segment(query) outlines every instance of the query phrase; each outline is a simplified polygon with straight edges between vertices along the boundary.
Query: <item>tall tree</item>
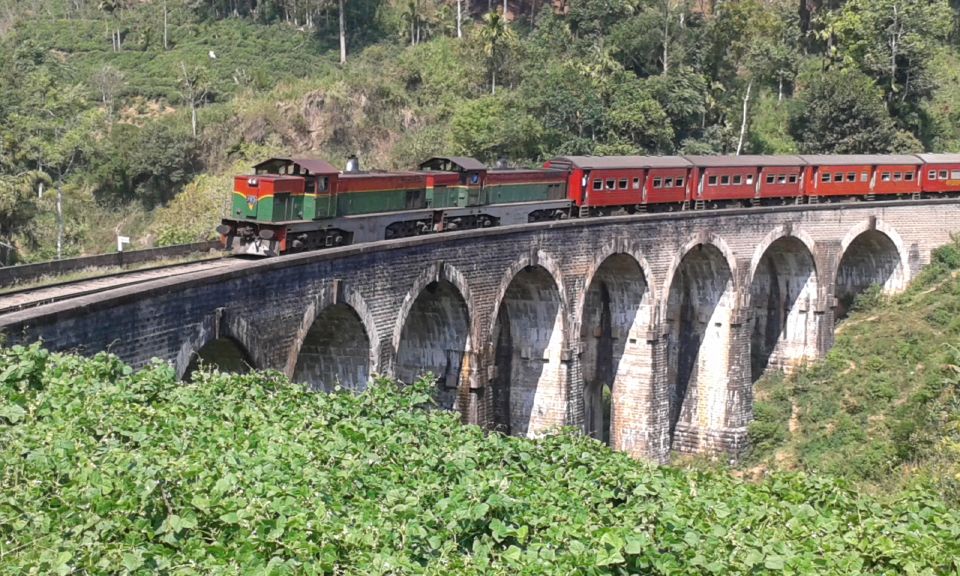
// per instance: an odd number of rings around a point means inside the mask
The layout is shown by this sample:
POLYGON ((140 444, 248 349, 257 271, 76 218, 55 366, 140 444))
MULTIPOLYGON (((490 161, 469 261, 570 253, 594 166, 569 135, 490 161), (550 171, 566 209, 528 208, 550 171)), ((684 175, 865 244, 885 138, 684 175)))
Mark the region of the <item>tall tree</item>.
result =
POLYGON ((186 101, 190 108, 191 112, 191 124, 193 137, 196 138, 198 134, 198 107, 206 102, 209 89, 205 70, 200 67, 187 67, 185 63, 181 60, 180 65, 180 74, 181 96, 186 101))
POLYGON ((477 32, 483 54, 485 55, 490 76, 491 94, 495 94, 497 73, 503 66, 510 46, 516 39, 516 35, 512 30, 501 12, 488 12, 484 15, 482 23, 477 32))

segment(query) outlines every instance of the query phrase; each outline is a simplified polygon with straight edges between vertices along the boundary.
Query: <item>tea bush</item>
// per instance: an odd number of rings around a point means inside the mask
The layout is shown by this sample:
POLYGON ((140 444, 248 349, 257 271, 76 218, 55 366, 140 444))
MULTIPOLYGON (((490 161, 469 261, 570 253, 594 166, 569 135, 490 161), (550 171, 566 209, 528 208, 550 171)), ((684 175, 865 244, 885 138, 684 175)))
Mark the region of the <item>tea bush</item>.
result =
POLYGON ((310 393, 274 372, 244 375, 200 374, 189 385, 178 381, 170 365, 158 362, 138 372, 105 353, 91 359, 55 354, 34 346, 0 350, 0 574, 760 574, 955 574, 960 568, 960 515, 924 492, 907 491, 891 502, 862 496, 839 481, 795 474, 775 474, 759 484, 747 484, 724 473, 653 468, 611 451, 595 441, 564 431, 536 441, 501 436, 460 424, 455 414, 429 409, 429 387, 424 381, 405 388, 381 379, 361 395, 310 393))

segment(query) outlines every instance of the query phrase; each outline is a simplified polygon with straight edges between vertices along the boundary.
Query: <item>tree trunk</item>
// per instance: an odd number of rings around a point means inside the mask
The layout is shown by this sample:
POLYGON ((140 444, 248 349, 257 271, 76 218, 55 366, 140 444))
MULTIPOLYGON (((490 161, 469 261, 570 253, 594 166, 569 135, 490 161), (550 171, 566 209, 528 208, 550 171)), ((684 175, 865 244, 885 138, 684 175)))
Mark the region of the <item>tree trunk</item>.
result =
POLYGON ((164 51, 168 50, 168 19, 167 4, 164 0, 163 7, 163 47, 164 51))
POLYGON ((670 7, 669 0, 665 0, 664 22, 662 39, 663 45, 662 60, 663 58, 663 73, 666 74, 669 70, 669 56, 668 52, 669 44, 669 31, 670 7))
POLYGON ((504 22, 506 22, 506 18, 508 9, 508 5, 507 0, 503 0, 503 14, 504 22))
POLYGON ((57 233, 56 256, 57 260, 60 260, 62 256, 62 250, 64 227, 63 223, 62 200, 62 189, 59 185, 57 188, 56 210, 57 222, 57 233))
POLYGON ((340 51, 340 63, 345 65, 347 56, 346 49, 345 22, 345 7, 344 9, 345 0, 339 0, 339 29, 340 51))
POLYGON ((494 68, 491 72, 491 94, 495 96, 496 90, 496 71, 494 68))
POLYGON ((456 23, 457 25, 457 38, 462 38, 462 4, 463 0, 457 0, 457 19, 456 23))
POLYGON ((197 116, 196 101, 191 96, 191 118, 192 134, 195 139, 197 136, 197 116))
POLYGON ((747 126, 747 118, 748 106, 751 93, 753 80, 751 79, 748 84, 743 103, 743 116, 738 144, 737 148, 736 155, 740 155, 743 147, 747 126))

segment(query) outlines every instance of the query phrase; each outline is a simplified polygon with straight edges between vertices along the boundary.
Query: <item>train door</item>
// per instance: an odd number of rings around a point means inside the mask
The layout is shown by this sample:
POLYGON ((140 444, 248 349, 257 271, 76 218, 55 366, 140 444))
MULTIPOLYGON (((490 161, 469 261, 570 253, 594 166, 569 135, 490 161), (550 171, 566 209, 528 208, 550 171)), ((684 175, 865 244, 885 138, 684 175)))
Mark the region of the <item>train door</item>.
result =
POLYGON ((476 206, 493 202, 496 200, 487 197, 487 192, 484 188, 484 183, 480 173, 477 171, 467 171, 463 173, 464 183, 467 189, 467 206, 476 206))
POLYGON ((283 192, 281 193, 275 193, 273 205, 274 206, 273 221, 288 221, 297 219, 296 212, 295 200, 289 192, 283 192))

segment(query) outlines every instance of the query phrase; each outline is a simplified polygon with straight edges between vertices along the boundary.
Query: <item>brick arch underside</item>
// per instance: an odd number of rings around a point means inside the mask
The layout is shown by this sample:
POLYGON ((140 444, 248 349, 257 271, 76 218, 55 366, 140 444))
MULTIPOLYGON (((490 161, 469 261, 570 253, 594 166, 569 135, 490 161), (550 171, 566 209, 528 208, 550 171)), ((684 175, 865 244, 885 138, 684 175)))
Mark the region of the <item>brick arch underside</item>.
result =
POLYGON ((895 293, 903 287, 905 274, 900 253, 894 241, 885 233, 879 230, 867 230, 859 235, 847 246, 837 268, 834 294, 837 299, 836 320, 840 320, 846 317, 854 303, 855 298, 872 286, 878 286, 885 295, 895 293))
POLYGON ((436 379, 435 397, 439 406, 446 409, 458 410, 460 406, 458 395, 464 377, 468 374, 470 318, 466 301, 456 286, 446 280, 431 282, 417 297, 408 314, 399 340, 395 373, 401 381, 410 382, 430 372, 436 379))
POLYGON ((201 368, 233 373, 246 373, 254 369, 254 364, 249 354, 240 343, 228 336, 221 336, 208 341, 198 350, 192 354, 182 377, 183 381, 191 381, 194 373, 201 368))
POLYGON ((671 449, 683 451, 696 448, 697 434, 709 428, 723 427, 731 345, 730 325, 735 303, 734 281, 732 272, 723 253, 712 244, 698 244, 686 253, 671 280, 666 310, 667 345, 668 421, 671 449))
POLYGON ((493 428, 504 433, 532 437, 565 423, 566 402, 563 353, 564 349, 564 312, 559 289, 552 275, 542 266, 526 266, 513 277, 499 305, 492 336, 494 347, 494 373, 491 403, 493 428))
POLYGON ((750 289, 751 315, 750 320, 751 340, 750 357, 751 381, 755 381, 769 369, 787 371, 817 356, 818 329, 819 324, 815 314, 819 287, 817 270, 813 254, 804 242, 792 236, 778 238, 764 252, 754 273, 750 289))
POLYGON ((646 340, 646 332, 650 327, 651 314, 649 289, 641 266, 631 255, 615 254, 603 261, 591 281, 585 297, 580 334, 581 367, 584 385, 584 424, 588 434, 613 446, 620 446, 619 434, 621 421, 630 411, 642 413, 641 406, 631 406, 630 398, 641 396, 633 388, 649 381, 650 355, 646 340), (605 389, 609 397, 604 399, 605 389))
POLYGON ((303 341, 293 373, 293 381, 309 384, 311 389, 330 392, 338 388, 361 392, 366 388, 370 375, 370 341, 362 320, 355 310, 345 303, 338 303, 325 308, 317 315, 303 341))

